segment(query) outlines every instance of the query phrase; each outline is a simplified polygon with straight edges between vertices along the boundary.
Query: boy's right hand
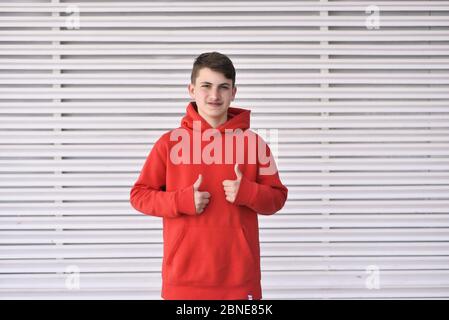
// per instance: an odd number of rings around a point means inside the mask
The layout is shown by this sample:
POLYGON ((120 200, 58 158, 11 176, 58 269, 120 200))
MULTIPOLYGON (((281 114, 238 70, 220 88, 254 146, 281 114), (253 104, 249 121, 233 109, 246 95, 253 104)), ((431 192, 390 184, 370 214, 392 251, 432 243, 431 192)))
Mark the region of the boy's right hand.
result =
POLYGON ((193 186, 194 190, 194 199, 196 211, 197 214, 202 213, 209 202, 210 194, 209 192, 203 192, 198 190, 202 182, 202 176, 200 173, 196 182, 195 182, 193 186))

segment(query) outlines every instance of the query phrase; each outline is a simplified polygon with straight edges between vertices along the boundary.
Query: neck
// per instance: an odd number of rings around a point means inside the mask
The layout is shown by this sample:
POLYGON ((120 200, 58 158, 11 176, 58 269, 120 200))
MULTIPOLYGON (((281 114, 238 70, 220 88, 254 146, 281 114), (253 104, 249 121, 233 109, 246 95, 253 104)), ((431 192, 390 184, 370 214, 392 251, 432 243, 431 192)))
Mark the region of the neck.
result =
POLYGON ((220 118, 210 117, 204 114, 199 110, 198 111, 198 112, 203 119, 213 128, 216 128, 223 124, 227 121, 227 112, 222 115, 220 118))

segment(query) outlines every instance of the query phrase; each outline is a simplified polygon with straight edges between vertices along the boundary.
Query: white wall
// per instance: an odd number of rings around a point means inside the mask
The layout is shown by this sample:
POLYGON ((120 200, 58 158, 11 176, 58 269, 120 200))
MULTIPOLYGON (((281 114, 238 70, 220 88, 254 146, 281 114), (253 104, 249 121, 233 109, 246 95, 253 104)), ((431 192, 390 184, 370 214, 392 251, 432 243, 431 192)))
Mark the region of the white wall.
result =
POLYGON ((189 99, 186 88, 194 58, 202 52, 217 50, 230 56, 237 69, 238 94, 234 105, 251 109, 253 129, 278 129, 279 144, 277 152, 281 177, 289 188, 289 201, 278 215, 260 218, 264 298, 268 299, 329 298, 449 298, 449 13, 449 1, 196 1, 84 2, 52 1, 3 1, 0 5, 0 298, 159 298, 162 247, 161 220, 135 212, 128 202, 129 192, 155 139, 169 129, 177 126, 189 99), (81 272, 78 290, 76 272, 81 272))

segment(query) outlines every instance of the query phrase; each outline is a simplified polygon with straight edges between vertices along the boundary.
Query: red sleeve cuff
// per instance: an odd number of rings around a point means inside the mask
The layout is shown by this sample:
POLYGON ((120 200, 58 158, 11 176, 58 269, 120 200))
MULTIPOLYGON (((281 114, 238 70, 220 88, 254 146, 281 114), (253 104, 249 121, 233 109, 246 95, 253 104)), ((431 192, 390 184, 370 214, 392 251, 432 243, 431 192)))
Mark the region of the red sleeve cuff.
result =
POLYGON ((194 215, 196 215, 196 210, 194 200, 194 193, 193 186, 190 186, 185 188, 178 191, 176 195, 176 200, 177 210, 179 214, 194 215))
POLYGON ((234 204, 239 205, 243 205, 247 206, 251 204, 253 202, 253 198, 256 192, 257 188, 257 183, 253 182, 249 180, 244 176, 243 175, 240 183, 239 190, 238 190, 234 204))

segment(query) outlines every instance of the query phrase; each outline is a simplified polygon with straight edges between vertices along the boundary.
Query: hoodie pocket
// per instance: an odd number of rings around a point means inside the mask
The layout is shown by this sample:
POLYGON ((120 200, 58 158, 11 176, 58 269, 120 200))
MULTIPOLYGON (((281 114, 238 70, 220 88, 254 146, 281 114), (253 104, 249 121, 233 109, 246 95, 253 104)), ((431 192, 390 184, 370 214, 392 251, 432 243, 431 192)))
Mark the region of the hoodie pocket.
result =
POLYGON ((216 228, 186 227, 173 244, 167 258, 166 266, 167 270, 167 283, 177 285, 219 286, 238 286, 250 281, 257 276, 256 264, 246 237, 242 228, 236 227, 216 228))

